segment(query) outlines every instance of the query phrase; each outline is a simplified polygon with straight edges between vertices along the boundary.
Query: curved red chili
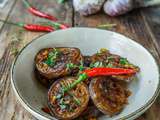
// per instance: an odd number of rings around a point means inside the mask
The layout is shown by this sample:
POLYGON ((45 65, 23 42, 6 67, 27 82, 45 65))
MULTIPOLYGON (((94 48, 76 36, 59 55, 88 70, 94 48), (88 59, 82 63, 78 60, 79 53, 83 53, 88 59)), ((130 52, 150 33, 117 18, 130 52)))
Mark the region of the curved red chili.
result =
POLYGON ((131 69, 116 68, 91 68, 93 69, 89 69, 82 72, 85 73, 86 73, 88 77, 101 76, 115 75, 130 74, 134 74, 137 72, 135 70, 131 69))
POLYGON ((21 23, 17 23, 17 25, 22 27, 27 30, 32 31, 45 32, 50 32, 54 31, 54 28, 50 26, 45 26, 34 24, 27 24, 21 23))
POLYGON ((34 7, 33 8, 27 0, 23 0, 23 2, 28 9, 28 11, 34 15, 44 18, 54 21, 57 21, 57 18, 53 16, 43 12, 34 7))

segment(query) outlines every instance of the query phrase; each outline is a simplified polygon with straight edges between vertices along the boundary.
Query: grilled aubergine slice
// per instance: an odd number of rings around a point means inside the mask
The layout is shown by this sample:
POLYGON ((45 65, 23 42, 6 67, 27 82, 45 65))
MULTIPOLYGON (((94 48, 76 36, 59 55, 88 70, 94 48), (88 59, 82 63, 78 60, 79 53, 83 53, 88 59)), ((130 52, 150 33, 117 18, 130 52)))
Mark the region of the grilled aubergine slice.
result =
POLYGON ((40 50, 40 51, 37 55, 35 59, 36 67, 36 68, 41 75, 48 79, 52 79, 62 77, 71 74, 73 72, 78 72, 78 69, 72 66, 68 69, 67 65, 70 64, 75 65, 73 66, 78 65, 76 66, 80 65, 81 62, 83 62, 83 58, 79 49, 77 48, 66 48, 61 47, 63 48, 47 48, 40 50))
POLYGON ((94 77, 96 78, 92 78, 92 80, 90 84, 89 89, 90 95, 94 103, 98 109, 102 112, 107 115, 112 116, 120 112, 128 102, 128 97, 130 96, 131 92, 129 91, 123 86, 115 80, 111 79, 113 78, 105 77, 94 77))
POLYGON ((73 119, 79 116, 87 107, 89 100, 89 92, 87 86, 83 82, 79 84, 69 91, 70 92, 63 93, 63 89, 64 87, 69 85, 77 79, 76 77, 64 77, 66 78, 62 78, 53 83, 53 84, 50 89, 48 93, 48 101, 49 107, 52 113, 59 119, 63 119, 67 120, 69 119, 73 119))
MULTIPOLYGON (((101 52, 99 53, 97 53, 91 56, 91 60, 90 67, 109 67, 118 68, 133 69, 137 72, 141 71, 140 70, 138 67, 132 64, 125 58, 123 58, 118 55, 111 54, 108 50, 101 50, 101 52)), ((114 76, 114 74, 112 77, 119 80, 128 81, 132 80, 133 77, 134 79, 135 74, 128 74, 126 75, 118 75, 114 76)))

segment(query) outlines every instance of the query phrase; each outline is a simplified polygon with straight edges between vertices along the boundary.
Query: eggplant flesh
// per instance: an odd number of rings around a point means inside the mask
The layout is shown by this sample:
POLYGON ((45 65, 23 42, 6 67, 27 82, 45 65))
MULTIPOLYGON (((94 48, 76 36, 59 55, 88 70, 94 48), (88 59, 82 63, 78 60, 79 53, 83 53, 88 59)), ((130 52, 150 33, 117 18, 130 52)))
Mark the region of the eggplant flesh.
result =
POLYGON ((38 54, 36 55, 35 62, 36 66, 35 66, 39 73, 47 79, 51 79, 58 78, 68 75, 69 75, 73 72, 78 72, 78 69, 76 68, 68 69, 67 66, 68 63, 71 63, 78 66, 82 61, 83 63, 83 58, 81 53, 79 49, 77 48, 72 48, 61 47, 57 48, 47 48, 40 50, 38 54), (52 66, 49 65, 44 62, 47 60, 49 54, 56 49, 59 53, 54 60, 54 65, 52 66))
POLYGON ((112 116, 120 112, 125 106, 128 102, 128 98, 131 94, 132 93, 118 82, 109 77, 96 77, 94 78, 93 78, 89 86, 89 90, 91 98, 93 101, 96 107, 103 113, 107 115, 112 116))
POLYGON ((73 119, 77 117, 87 108, 89 100, 89 94, 88 87, 83 82, 79 84, 72 89, 70 91, 63 94, 62 91, 62 90, 64 87, 69 85, 74 82, 77 78, 78 77, 64 77, 66 78, 62 78, 53 83, 53 84, 49 90, 48 95, 48 105, 51 111, 54 115, 56 118, 61 119, 73 119), (81 104, 77 104, 75 101, 75 97, 80 103, 81 104), (59 98, 55 99, 55 96, 61 96, 61 98, 59 98), (62 99, 63 101, 63 107, 62 104, 62 99))

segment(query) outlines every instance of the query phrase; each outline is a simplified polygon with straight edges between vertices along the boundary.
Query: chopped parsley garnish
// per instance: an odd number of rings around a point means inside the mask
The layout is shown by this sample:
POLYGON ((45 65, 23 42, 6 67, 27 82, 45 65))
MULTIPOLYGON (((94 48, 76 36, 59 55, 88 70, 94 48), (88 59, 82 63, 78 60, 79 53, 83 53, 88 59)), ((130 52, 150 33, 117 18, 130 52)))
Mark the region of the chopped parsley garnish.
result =
POLYGON ((92 63, 90 65, 91 68, 98 67, 104 67, 103 62, 102 62, 96 61, 98 62, 92 63))
POLYGON ((69 63, 66 65, 67 69, 68 70, 73 69, 78 67, 78 66, 72 63, 69 63))
POLYGON ((128 60, 125 58, 120 58, 120 62, 118 62, 122 65, 124 65, 129 64, 128 60))
POLYGON ((55 65, 56 59, 58 56, 60 52, 54 48, 54 50, 49 53, 47 58, 48 59, 43 62, 46 63, 48 66, 53 67, 55 65))
POLYGON ((68 93, 72 98, 73 96, 74 101, 77 105, 81 105, 81 101, 76 97, 75 96, 75 95, 69 92, 68 93))
POLYGON ((80 62, 79 70, 82 71, 84 70, 84 64, 82 60, 80 62))
POLYGON ((60 99, 62 96, 62 94, 58 94, 56 97, 56 99, 60 99))
POLYGON ((114 56, 110 56, 108 57, 107 58, 108 61, 113 61, 115 57, 114 56))
POLYGON ((109 68, 113 68, 114 67, 112 63, 109 63, 105 66, 109 68))
POLYGON ((79 66, 75 64, 71 63, 68 63, 66 66, 68 71, 69 70, 76 68, 79 68, 80 71, 83 71, 84 70, 84 66, 83 61, 80 61, 80 65, 79 66))
POLYGON ((64 104, 65 105, 61 104, 60 103, 60 108, 63 110, 67 108, 68 107, 64 104))

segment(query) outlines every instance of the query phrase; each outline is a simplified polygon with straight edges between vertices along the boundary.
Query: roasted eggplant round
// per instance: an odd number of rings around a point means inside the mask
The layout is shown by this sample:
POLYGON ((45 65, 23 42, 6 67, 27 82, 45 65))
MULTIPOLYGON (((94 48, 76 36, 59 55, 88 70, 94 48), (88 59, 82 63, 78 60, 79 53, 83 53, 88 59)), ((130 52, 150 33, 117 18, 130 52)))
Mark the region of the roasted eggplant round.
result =
POLYGON ((50 89, 48 93, 48 101, 49 107, 51 111, 56 117, 56 118, 61 119, 73 119, 79 116, 87 107, 89 100, 89 92, 87 86, 83 82, 79 84, 72 89, 68 92, 64 93, 63 90, 63 88, 68 86, 72 83, 78 78, 75 77, 66 77, 58 80, 54 83, 53 84, 50 89))
MULTIPOLYGON (((107 67, 118 68, 133 69, 137 72, 139 72, 139 68, 136 66, 132 64, 125 58, 123 58, 118 55, 111 54, 108 50, 101 50, 101 52, 93 55, 92 57, 91 55, 91 60, 90 67, 107 67)), ((125 75, 115 75, 117 76, 113 75, 112 77, 118 80, 129 81, 130 81, 134 78, 135 74, 129 74, 125 75)))
POLYGON ((36 68, 42 76, 43 76, 48 79, 52 79, 62 77, 71 74, 73 72, 78 72, 78 70, 76 66, 75 68, 76 64, 78 66, 83 62, 83 58, 79 49, 77 48, 47 48, 40 50, 40 51, 37 55, 35 59, 36 67, 36 68), (69 67, 67 66, 70 65, 69 67))
POLYGON ((126 89, 126 88, 116 81, 111 78, 107 77, 96 77, 94 78, 93 78, 90 84, 89 89, 90 95, 94 103, 99 110, 105 114, 112 116, 120 112, 128 102, 128 97, 130 96, 131 92, 126 89))

